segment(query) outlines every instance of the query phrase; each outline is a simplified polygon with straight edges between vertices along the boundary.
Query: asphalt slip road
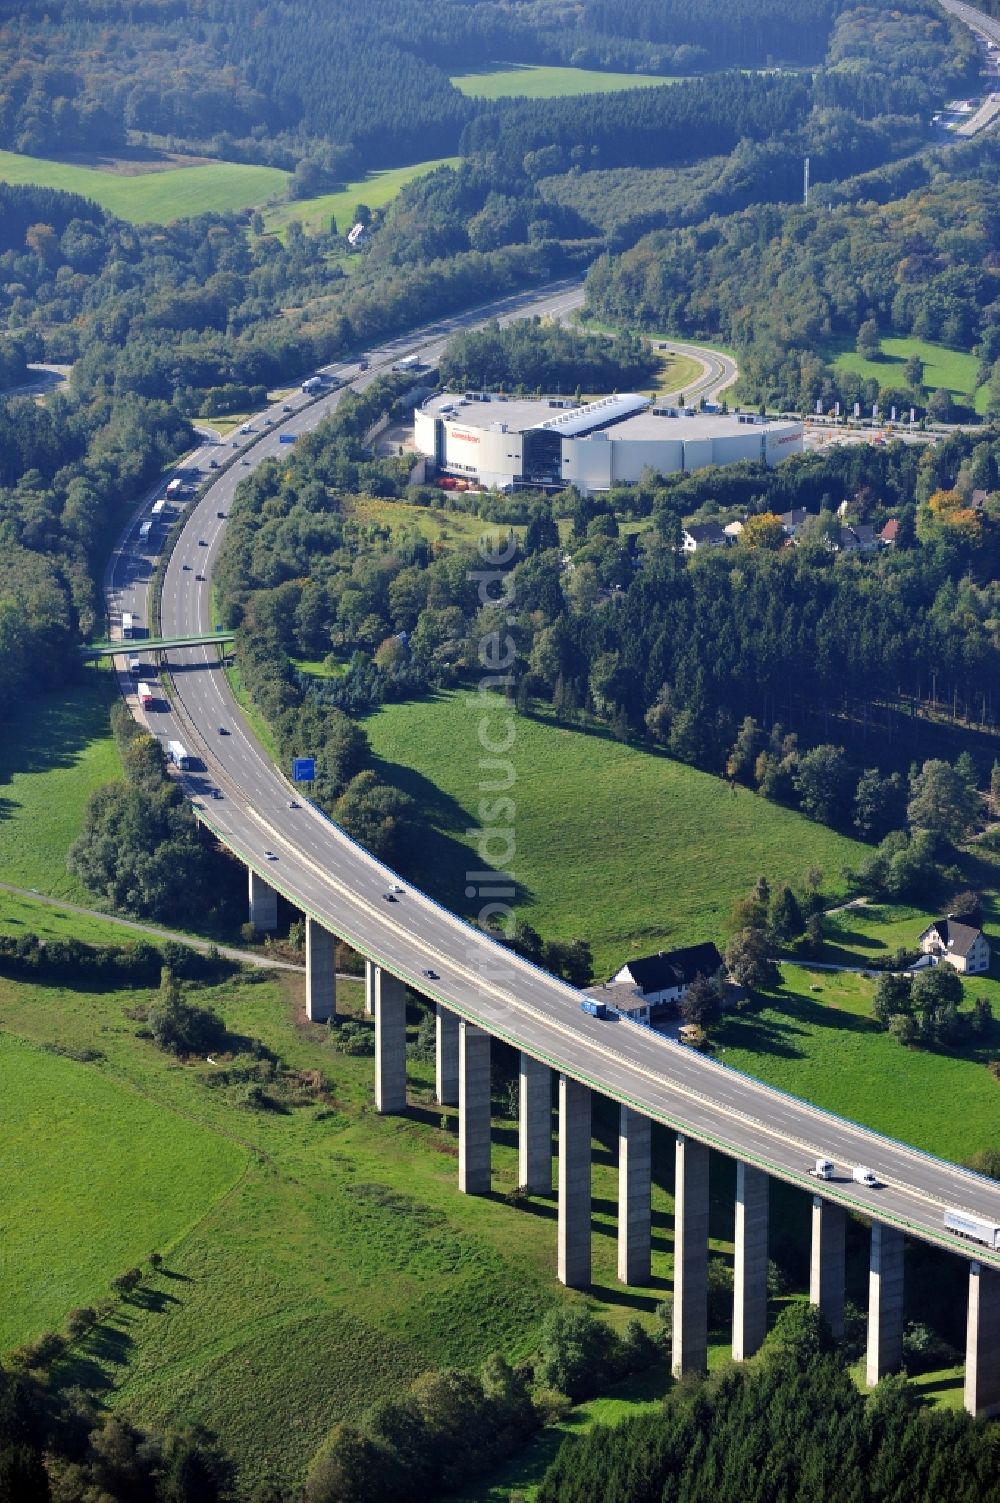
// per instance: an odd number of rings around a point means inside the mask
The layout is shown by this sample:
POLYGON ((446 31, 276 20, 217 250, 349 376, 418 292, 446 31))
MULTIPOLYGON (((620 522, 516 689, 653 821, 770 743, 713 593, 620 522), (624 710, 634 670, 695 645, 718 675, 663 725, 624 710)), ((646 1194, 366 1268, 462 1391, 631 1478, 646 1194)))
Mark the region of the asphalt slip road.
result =
MULTIPOLYGON (((632 1024, 594 1019, 580 1012, 578 992, 493 943, 408 885, 357 846, 297 794, 252 737, 230 693, 217 648, 205 646, 170 653, 173 702, 163 697, 145 719, 160 739, 180 739, 197 764, 182 780, 203 821, 259 874, 333 932, 428 996, 598 1091, 797 1185, 902 1227, 910 1233, 1000 1266, 1000 1256, 958 1242, 943 1230, 943 1210, 952 1205, 1000 1224, 1000 1192, 995 1183, 822 1112, 632 1024), (807 1174, 817 1155, 834 1159, 838 1177, 819 1187, 807 1174), (855 1164, 870 1165, 882 1183, 870 1190, 850 1180, 855 1164)), ((204 446, 187 462, 206 467, 211 457, 235 459, 194 510, 169 561, 161 602, 161 630, 166 637, 211 629, 208 582, 236 485, 263 458, 285 452, 278 432, 306 432, 337 406, 339 390, 313 403, 299 393, 254 419, 252 434, 204 446)), ((328 366, 326 374, 361 389, 407 354, 433 365, 451 332, 494 317, 563 316, 583 301, 581 283, 552 286, 543 297, 512 297, 372 350, 364 373, 356 360, 328 366)), ((139 511, 109 564, 107 583, 111 620, 129 608, 150 628, 147 593, 155 556, 138 552, 139 511)), ((706 366, 700 389, 711 396, 735 379, 733 362, 707 351, 694 351, 706 366)), ((483 708, 470 707, 469 755, 478 757, 476 730, 483 708)), ((505 709, 498 705, 493 736, 501 735, 505 709)))

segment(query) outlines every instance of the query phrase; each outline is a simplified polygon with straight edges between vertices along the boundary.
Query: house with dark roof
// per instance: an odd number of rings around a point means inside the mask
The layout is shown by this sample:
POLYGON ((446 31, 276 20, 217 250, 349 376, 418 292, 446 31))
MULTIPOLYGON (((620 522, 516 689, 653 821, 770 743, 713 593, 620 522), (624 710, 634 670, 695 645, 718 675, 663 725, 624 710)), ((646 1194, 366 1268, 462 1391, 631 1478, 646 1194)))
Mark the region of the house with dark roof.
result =
POLYGON ((660 950, 655 954, 645 954, 634 960, 628 960, 612 977, 609 986, 629 986, 649 1007, 659 1007, 678 1002, 697 975, 716 975, 722 968, 722 957, 714 944, 689 944, 681 950, 660 950))
POLYGON ((779 515, 779 519, 786 534, 793 539, 810 514, 806 508, 793 508, 779 515))
POLYGON ((839 550, 844 553, 871 552, 877 545, 873 525, 856 523, 842 527, 840 531, 839 550))
POLYGON ((920 935, 918 943, 922 952, 936 960, 943 960, 963 974, 981 974, 989 970, 991 959, 991 947, 981 929, 949 916, 933 923, 920 935))
POLYGON ((718 522, 708 522, 699 524, 693 523, 682 529, 682 551, 687 552, 695 552, 704 548, 728 545, 731 540, 718 522))

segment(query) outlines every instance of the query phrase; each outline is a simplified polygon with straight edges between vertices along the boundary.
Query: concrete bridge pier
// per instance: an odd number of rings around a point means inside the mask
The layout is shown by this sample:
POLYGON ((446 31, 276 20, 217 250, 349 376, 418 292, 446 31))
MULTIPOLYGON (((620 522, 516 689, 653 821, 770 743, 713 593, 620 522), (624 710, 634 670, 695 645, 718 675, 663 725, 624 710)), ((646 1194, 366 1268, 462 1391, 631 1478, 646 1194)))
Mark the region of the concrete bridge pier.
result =
POLYGON ((673 1301, 672 1369, 675 1377, 691 1372, 701 1373, 707 1369, 707 1285, 709 1198, 709 1149, 704 1145, 678 1134, 675 1155, 674 1296, 673 1301))
POLYGON ((651 1120, 623 1104, 620 1108, 618 1177, 618 1280, 628 1286, 649 1283, 651 1268, 651 1120))
POLYGON ((491 1040, 488 1033, 462 1019, 459 1023, 459 1188, 465 1194, 486 1195, 491 1187, 491 1116, 490 1071, 491 1040))
POLYGON ((873 1220, 871 1230, 871 1240, 866 1381, 869 1387, 875 1386, 884 1375, 898 1371, 901 1366, 904 1310, 904 1239, 901 1231, 873 1220))
POLYGON ((565 1286, 585 1289, 591 1283, 591 1094, 587 1087, 564 1075, 559 1076, 558 1215, 558 1278, 565 1286))
POLYGON ((769 1198, 769 1179, 766 1173, 737 1160, 735 1226, 734 1303, 732 1354, 735 1361, 742 1361, 753 1355, 763 1343, 767 1328, 769 1198))
POLYGON ((459 1101, 459 1021, 458 1016, 438 1003, 436 1007, 436 1101, 442 1105, 457 1105, 459 1101))
POLYGON ((306 914, 306 1012, 309 1019, 315 1022, 327 1022, 336 1016, 336 940, 334 935, 310 916, 306 914))
POLYGON ((401 981, 378 966, 373 966, 373 982, 376 1046, 376 1110, 382 1114, 402 1113, 406 1108, 406 1048, 405 1025, 405 988, 401 981))
POLYGON ((964 1399, 965 1409, 975 1417, 994 1417, 1000 1414, 1000 1272, 973 1261, 970 1266, 964 1399))
POLYGON ((375 1001, 376 973, 378 969, 373 961, 365 960, 365 1012, 372 1017, 375 1013, 375 1001))
POLYGON ((816 1194, 813 1198, 810 1276, 810 1302, 817 1306, 825 1317, 835 1339, 840 1341, 844 1332, 846 1214, 842 1207, 816 1194))
POLYGON ((522 1052, 520 1056, 519 1083, 519 1157, 518 1184, 532 1194, 549 1195, 552 1188, 552 1095, 550 1067, 522 1052))
POLYGON ((277 929, 277 891, 261 876, 252 869, 248 868, 249 921, 259 933, 274 933, 277 929))

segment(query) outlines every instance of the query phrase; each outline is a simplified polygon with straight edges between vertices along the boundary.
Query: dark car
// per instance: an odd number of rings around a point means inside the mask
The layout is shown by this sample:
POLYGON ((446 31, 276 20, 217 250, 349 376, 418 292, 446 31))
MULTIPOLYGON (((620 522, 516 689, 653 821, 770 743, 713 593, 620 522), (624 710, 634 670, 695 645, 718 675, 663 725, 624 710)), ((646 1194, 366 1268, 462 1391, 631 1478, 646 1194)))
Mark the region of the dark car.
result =
POLYGON ((226 519, 226 513, 222 510, 217 510, 217 519, 226 519))
POLYGON ((211 791, 211 795, 213 799, 221 799, 222 795, 221 790, 217 787, 213 787, 211 791))
POLYGON ((220 466, 217 460, 213 458, 209 462, 209 468, 216 469, 220 466))
POLYGON ((191 565, 185 562, 182 566, 182 570, 187 571, 191 571, 191 565))
POLYGON ((397 897, 390 891, 386 891, 383 895, 384 900, 391 903, 397 902, 397 897))
POLYGON ((218 731, 219 736, 228 736, 230 733, 228 729, 223 726, 219 726, 218 731))
POLYGON ((435 970, 427 968, 422 971, 423 976, 428 979, 435 980, 440 979, 439 974, 435 970))
POLYGON ((196 573, 196 581, 204 582, 205 576, 200 573, 196 573))
POLYGON ((291 413, 293 410, 292 406, 287 403, 283 405, 282 410, 285 413, 291 413))

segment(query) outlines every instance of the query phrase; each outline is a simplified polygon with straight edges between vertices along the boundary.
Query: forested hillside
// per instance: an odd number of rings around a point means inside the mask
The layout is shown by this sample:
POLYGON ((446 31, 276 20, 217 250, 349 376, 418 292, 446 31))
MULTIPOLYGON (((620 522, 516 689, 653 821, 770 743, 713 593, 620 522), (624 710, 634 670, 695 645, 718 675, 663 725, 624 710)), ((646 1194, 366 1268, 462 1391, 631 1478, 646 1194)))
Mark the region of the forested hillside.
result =
MULTIPOLYGON (((735 344, 739 350, 744 392, 752 399, 809 412, 818 398, 825 406, 862 396, 861 384, 835 378, 821 357, 823 343, 836 336, 855 338, 862 323, 874 318, 879 334, 914 335, 963 349, 977 348, 987 366, 999 355, 995 321, 1000 280, 995 263, 1000 244, 1000 198, 996 186, 1000 151, 994 143, 975 148, 970 170, 940 171, 925 186, 880 205, 866 200, 790 210, 767 205, 727 216, 712 216, 677 233, 653 233, 617 258, 601 258, 587 279, 589 304, 604 318, 735 344)), ((899 402, 908 406, 914 394, 901 392, 899 402)))
POLYGON ((0 145, 34 154, 114 148, 135 131, 207 147, 216 154, 289 165, 322 142, 325 164, 335 173, 350 163, 370 167, 447 154, 477 107, 451 86, 446 71, 497 60, 547 62, 681 74, 727 66, 820 61, 835 7, 775 0, 762 7, 740 0, 723 0, 709 13, 685 0, 664 7, 637 0, 623 11, 600 0, 518 0, 512 5, 496 0, 442 0, 431 8, 419 0, 390 0, 374 8, 333 0, 323 6, 292 0, 262 8, 245 0, 218 0, 206 7, 183 0, 164 0, 110 16, 106 6, 31 0, 8 14, 0 32, 4 85, 0 98, 0 145), (116 28, 116 46, 107 46, 109 18, 116 28))
POLYGON ((748 1499, 865 1499, 867 1503, 939 1503, 944 1496, 958 1503, 996 1503, 999 1436, 996 1427, 977 1426, 967 1415, 921 1410, 901 1379, 886 1378, 868 1398, 860 1393, 816 1309, 799 1305, 786 1309, 757 1359, 742 1366, 731 1366, 711 1379, 676 1386, 659 1413, 631 1420, 615 1428, 598 1426, 581 1438, 567 1440, 538 1493, 539 1503, 589 1503, 598 1497, 608 1503, 744 1503, 748 1499))

